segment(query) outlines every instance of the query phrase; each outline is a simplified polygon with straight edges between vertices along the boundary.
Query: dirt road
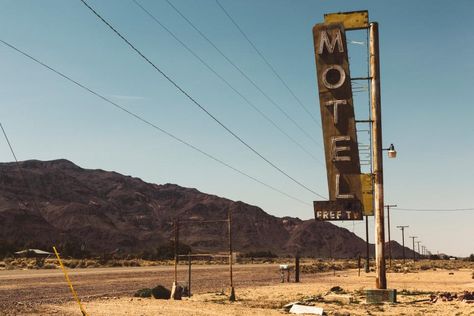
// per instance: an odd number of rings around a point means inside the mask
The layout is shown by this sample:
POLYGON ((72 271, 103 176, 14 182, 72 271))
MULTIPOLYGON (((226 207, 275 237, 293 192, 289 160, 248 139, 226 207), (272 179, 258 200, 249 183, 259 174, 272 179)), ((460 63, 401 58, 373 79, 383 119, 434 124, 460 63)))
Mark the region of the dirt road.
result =
MULTIPOLYGON (((153 266, 145 267, 74 269, 68 270, 70 278, 78 294, 86 300, 103 296, 133 296, 136 290, 161 284, 170 288, 173 281, 173 266, 153 266)), ((48 303, 60 303, 71 300, 71 294, 60 269, 54 270, 6 270, 0 271, 0 314, 13 309, 20 308, 33 309, 37 306, 48 303)), ((209 266, 193 265, 192 291, 196 293, 210 291, 219 291, 228 287, 229 274, 228 265, 213 265, 209 266)), ((253 265, 234 265, 234 282, 237 287, 253 285, 264 285, 273 284, 279 281, 278 265, 272 264, 257 264, 253 265)), ((187 266, 179 266, 178 281, 187 280, 187 266)))
MULTIPOLYGON (((441 269, 408 273, 388 273, 389 286, 399 291, 399 304, 367 305, 362 293, 364 289, 373 288, 375 283, 375 273, 358 275, 356 270, 307 274, 302 275, 302 283, 280 283, 277 264, 259 264, 257 265, 234 265, 234 277, 238 301, 232 304, 228 302, 227 296, 218 294, 224 289, 228 294, 228 267, 224 265, 200 266, 193 266, 193 298, 180 301, 176 301, 132 298, 133 294, 138 288, 151 287, 160 284, 170 287, 173 275, 173 266, 123 268, 103 268, 70 270, 71 278, 79 295, 83 300, 87 311, 93 316, 120 315, 235 315, 241 316, 268 315, 282 315, 281 307, 288 302, 304 300, 309 297, 318 297, 323 299, 314 301, 316 305, 323 307, 328 315, 336 315, 340 312, 346 312, 351 315, 474 315, 474 304, 468 304, 460 301, 431 303, 426 301, 430 293, 449 291, 455 293, 459 293, 465 290, 474 291, 474 282, 471 269, 447 270, 441 269), (355 298, 355 303, 345 304, 326 302, 323 298, 330 288, 336 285, 342 287, 347 293, 355 298)), ((27 271, 0 271, 0 315, 80 315, 76 304, 72 299, 66 283, 60 270, 31 270, 27 271)), ((178 280, 186 280, 186 266, 180 266, 178 280)))

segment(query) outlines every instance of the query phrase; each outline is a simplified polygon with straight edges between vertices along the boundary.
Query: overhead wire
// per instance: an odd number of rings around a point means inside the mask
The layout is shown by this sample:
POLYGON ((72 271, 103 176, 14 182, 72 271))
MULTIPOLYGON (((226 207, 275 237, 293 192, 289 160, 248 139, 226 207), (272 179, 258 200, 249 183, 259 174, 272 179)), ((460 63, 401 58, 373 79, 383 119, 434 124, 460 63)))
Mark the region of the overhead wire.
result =
POLYGON ((31 186, 31 185, 25 176, 22 168, 18 160, 12 145, 8 136, 1 122, 0 123, 0 127, 13 157, 16 165, 20 174, 20 176, 22 180, 25 184, 28 189, 33 200, 34 207, 35 207, 37 212, 40 212, 39 204, 38 204, 36 196, 31 186))
POLYGON ((250 39, 237 22, 218 0, 215 0, 217 4, 232 23, 238 30, 245 39, 268 67, 271 71, 279 80, 293 97, 304 111, 309 115, 317 126, 321 127, 321 125, 300 99, 295 93, 289 86, 288 84, 277 71, 273 65, 269 61, 250 39))
POLYGON ((211 72, 216 76, 226 85, 238 95, 254 110, 262 117, 272 125, 284 135, 293 143, 297 146, 314 160, 322 164, 324 163, 308 150, 300 143, 291 136, 286 132, 274 121, 267 115, 263 112, 241 92, 234 87, 231 83, 220 74, 207 62, 185 43, 173 32, 166 26, 153 14, 140 3, 136 0, 132 0, 135 5, 136 5, 155 22, 167 32, 171 36, 183 47, 199 61, 211 72))
POLYGON ((168 0, 165 0, 192 28, 206 41, 235 69, 253 86, 274 106, 290 121, 309 139, 313 141, 316 145, 322 148, 321 142, 319 142, 312 136, 297 122, 272 98, 253 80, 237 65, 211 40, 189 19, 175 6, 168 0))
MULTIPOLYGON (((254 177, 222 160, 209 153, 163 129, 157 125, 151 122, 139 115, 129 110, 125 107, 113 101, 99 93, 86 86, 60 71, 52 67, 13 45, 1 39, 0 42, 1 43, 19 53, 38 64, 51 71, 63 78, 93 95, 99 98, 138 120, 142 122, 186 146, 194 150, 226 167, 266 187, 287 197, 306 205, 311 206, 311 204, 306 202, 283 191, 254 177)), ((15 160, 17 160, 15 155, 14 154, 15 160)), ((10 145, 11 150, 13 151, 10 145)), ((4 134, 6 136, 5 131, 4 134)))
POLYGON ((276 170, 299 186, 321 198, 326 198, 293 177, 272 162, 251 146, 210 112, 179 85, 169 76, 165 73, 139 50, 127 39, 95 10, 84 0, 80 0, 90 11, 119 37, 134 51, 151 66, 157 71, 168 81, 194 104, 236 139, 242 144, 276 170))
POLYGON ((474 211, 474 207, 470 208, 464 208, 444 209, 427 209, 407 208, 403 208, 396 207, 390 209, 392 209, 398 211, 404 211, 423 212, 455 212, 470 211, 474 211))

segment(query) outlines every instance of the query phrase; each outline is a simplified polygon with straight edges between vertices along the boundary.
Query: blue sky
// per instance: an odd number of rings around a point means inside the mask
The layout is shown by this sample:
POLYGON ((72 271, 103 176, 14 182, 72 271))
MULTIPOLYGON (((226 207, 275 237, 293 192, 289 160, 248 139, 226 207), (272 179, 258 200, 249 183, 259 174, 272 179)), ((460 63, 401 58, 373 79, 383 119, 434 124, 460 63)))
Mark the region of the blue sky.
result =
MULTIPOLYGON (((0 116, 20 160, 66 158, 85 168, 100 168, 138 177, 152 183, 173 183, 256 205, 276 216, 295 216, 305 219, 314 217, 311 202, 318 198, 278 173, 222 129, 139 57, 78 1, 2 1, 0 13, 0 38, 14 45, 168 131, 247 173, 308 203, 302 204, 252 181, 182 145, 82 90, 3 45, 0 45, 0 93, 2 97, 0 116)), ((474 7, 473 1, 320 1, 220 0, 221 3, 285 80, 307 109, 320 121, 311 29, 314 24, 322 22, 324 13, 368 9, 370 20, 379 22, 380 36, 383 133, 385 147, 394 142, 399 153, 397 160, 384 160, 386 202, 406 208, 427 209, 473 208, 474 109, 471 99, 474 65, 474 22, 471 17, 474 7)), ((326 172, 323 164, 315 160, 264 119, 131 1, 91 0, 90 4, 168 75, 233 131, 286 172, 318 193, 327 196, 326 172)), ((321 128, 312 120, 261 60, 213 0, 169 0, 312 137, 304 134, 247 81, 164 1, 138 0, 158 19, 243 95, 314 156, 323 162, 321 128)), ((410 225, 406 235, 416 235, 429 250, 462 255, 474 253, 472 246, 474 212, 411 212, 393 210, 392 215, 392 238, 401 241, 396 225, 410 225)), ((349 44, 352 76, 363 76, 366 66, 364 45, 349 44)), ((366 119, 367 100, 363 92, 355 96, 357 119, 366 119)), ((362 222, 340 224, 362 236, 364 232, 362 222)), ((0 145, 0 161, 12 161, 7 144, 0 145)), ((365 32, 350 32, 348 38, 356 42, 365 41, 365 32)))

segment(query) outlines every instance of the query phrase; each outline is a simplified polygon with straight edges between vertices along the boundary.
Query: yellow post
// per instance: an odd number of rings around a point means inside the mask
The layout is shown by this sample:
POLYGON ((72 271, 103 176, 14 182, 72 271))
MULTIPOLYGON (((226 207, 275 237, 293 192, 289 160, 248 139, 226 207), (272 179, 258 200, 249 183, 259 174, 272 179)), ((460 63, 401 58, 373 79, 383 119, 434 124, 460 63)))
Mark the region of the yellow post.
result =
POLYGON ((53 248, 53 249, 58 260, 61 268, 64 274, 66 280, 74 297, 78 304, 80 309, 83 316, 88 316, 75 290, 74 289, 72 284, 69 278, 66 270, 60 258, 59 254, 56 249, 54 245, 53 248))

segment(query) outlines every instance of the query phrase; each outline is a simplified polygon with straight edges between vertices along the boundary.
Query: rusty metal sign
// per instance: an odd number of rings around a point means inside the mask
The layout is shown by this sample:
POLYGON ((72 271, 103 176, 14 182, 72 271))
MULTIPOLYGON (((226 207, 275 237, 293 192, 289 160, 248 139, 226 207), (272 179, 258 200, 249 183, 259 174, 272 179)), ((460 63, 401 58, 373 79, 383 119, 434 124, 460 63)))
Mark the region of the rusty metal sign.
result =
POLYGON ((361 177, 362 195, 362 207, 363 215, 368 216, 373 216, 374 214, 373 195, 373 175, 371 174, 361 174, 360 177, 361 177))
POLYGON ((336 23, 342 23, 346 31, 347 30, 351 30, 364 29, 369 27, 369 23, 368 12, 367 10, 363 11, 344 12, 325 14, 324 19, 325 24, 336 23))
MULTIPOLYGON (((360 173, 360 165, 357 141, 356 127, 349 67, 347 47, 344 27, 342 23, 334 23, 330 24, 317 24, 313 29, 313 33, 317 72, 320 105, 329 191, 330 201, 326 204, 317 201, 314 205, 329 207, 328 211, 332 212, 334 207, 343 213, 342 206, 351 206, 350 210, 352 219, 362 219, 362 203, 363 199, 360 173)), ((348 220, 343 216, 319 217, 317 213, 316 218, 326 220, 348 220)), ((324 210, 321 208, 315 209, 315 213, 324 210)))

